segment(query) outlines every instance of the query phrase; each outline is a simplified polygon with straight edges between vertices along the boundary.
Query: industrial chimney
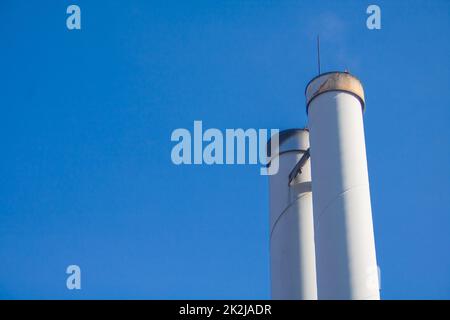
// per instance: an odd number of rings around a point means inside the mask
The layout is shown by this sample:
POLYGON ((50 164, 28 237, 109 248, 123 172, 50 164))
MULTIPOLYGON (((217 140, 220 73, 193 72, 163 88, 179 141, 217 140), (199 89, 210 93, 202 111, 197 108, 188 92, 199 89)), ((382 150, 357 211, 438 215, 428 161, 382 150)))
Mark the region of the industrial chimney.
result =
POLYGON ((321 74, 310 81, 306 88, 306 105, 309 129, 295 129, 279 132, 279 148, 270 151, 272 161, 278 161, 279 172, 270 176, 270 242, 272 299, 379 299, 379 287, 372 219, 363 122, 363 113, 365 106, 363 87, 358 79, 346 72, 330 72, 321 74))
POLYGON ((319 299, 379 299, 379 286, 373 229, 363 121, 363 112, 365 108, 364 90, 361 83, 358 79, 346 72, 328 72, 320 75, 311 80, 306 88, 306 105, 310 135, 310 143, 312 183, 318 296, 319 299))
MULTIPOLYGON (((270 150, 269 174, 270 198, 270 243, 272 299, 298 299, 313 300, 317 299, 314 235, 312 204, 310 164, 306 157, 309 147, 309 132, 305 129, 290 129, 279 133, 279 146, 274 150, 270 150), (290 178, 290 174, 296 165, 301 159, 305 159, 300 172, 290 178), (272 169, 270 164, 278 160, 276 168, 272 169), (278 173, 271 172, 278 169, 278 173)), ((268 147, 272 146, 269 140, 268 147)))

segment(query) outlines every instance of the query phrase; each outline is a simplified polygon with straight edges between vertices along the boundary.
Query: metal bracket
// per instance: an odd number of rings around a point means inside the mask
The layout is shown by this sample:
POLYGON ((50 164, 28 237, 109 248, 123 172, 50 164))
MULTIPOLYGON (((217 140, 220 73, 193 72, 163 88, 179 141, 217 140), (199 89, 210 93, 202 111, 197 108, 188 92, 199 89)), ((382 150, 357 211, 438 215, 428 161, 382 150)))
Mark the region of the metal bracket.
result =
POLYGON ((289 182, 288 184, 290 185, 292 181, 296 178, 298 174, 302 172, 301 170, 305 164, 306 162, 310 157, 310 149, 308 148, 289 174, 289 182))

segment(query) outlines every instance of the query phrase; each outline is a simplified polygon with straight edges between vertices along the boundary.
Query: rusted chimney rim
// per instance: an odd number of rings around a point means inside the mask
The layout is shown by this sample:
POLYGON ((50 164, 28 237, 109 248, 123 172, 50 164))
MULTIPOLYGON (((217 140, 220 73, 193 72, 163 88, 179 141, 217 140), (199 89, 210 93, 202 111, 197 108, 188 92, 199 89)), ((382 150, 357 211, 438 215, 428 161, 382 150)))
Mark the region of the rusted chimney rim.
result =
POLYGON ((306 102, 306 110, 308 114, 309 105, 311 101, 321 94, 327 92, 334 91, 338 91, 347 92, 352 94, 360 100, 363 112, 365 109, 365 100, 363 87, 360 80, 354 76, 347 72, 335 71, 331 72, 323 73, 313 78, 307 85, 305 90, 306 102))

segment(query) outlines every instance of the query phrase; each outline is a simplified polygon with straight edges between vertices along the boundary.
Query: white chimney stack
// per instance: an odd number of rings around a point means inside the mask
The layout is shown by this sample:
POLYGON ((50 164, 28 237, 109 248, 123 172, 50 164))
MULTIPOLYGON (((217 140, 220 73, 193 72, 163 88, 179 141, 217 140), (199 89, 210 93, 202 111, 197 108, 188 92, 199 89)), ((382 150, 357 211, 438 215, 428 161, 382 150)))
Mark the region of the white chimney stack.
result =
POLYGON ((305 162, 301 172, 289 184, 289 176, 292 170, 309 149, 309 131, 302 129, 291 129, 279 133, 279 148, 270 151, 271 163, 279 161, 278 166, 271 167, 269 162, 269 174, 278 169, 278 173, 269 176, 270 194, 270 243, 272 299, 298 299, 313 300, 317 299, 316 273, 311 185, 311 176, 309 160, 305 162))
POLYGON ((322 74, 310 81, 306 89, 308 125, 310 131, 312 183, 318 296, 319 299, 379 299, 379 286, 373 229, 363 121, 363 113, 365 106, 363 87, 358 79, 346 72, 331 72, 322 74))

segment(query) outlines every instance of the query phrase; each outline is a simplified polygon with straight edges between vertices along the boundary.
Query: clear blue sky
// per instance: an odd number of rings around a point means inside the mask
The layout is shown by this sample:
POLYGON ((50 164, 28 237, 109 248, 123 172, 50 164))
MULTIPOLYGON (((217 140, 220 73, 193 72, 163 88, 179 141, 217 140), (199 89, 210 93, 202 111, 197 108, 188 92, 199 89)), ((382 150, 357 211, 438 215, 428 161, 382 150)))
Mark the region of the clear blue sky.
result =
POLYGON ((322 70, 349 70, 363 80, 367 101, 365 125, 377 253, 382 279, 382 298, 450 298, 450 42, 450 1, 373 1, 382 9, 382 30, 370 31, 366 27, 368 1, 86 1, 43 1, 3 0, 0 4, 0 140, 0 298, 269 298, 268 211, 268 178, 259 175, 259 166, 174 166, 171 161, 171 132, 178 127, 192 129, 194 120, 202 120, 205 128, 290 128, 305 125, 304 86, 316 73, 315 34, 322 35, 322 70), (82 267, 82 291, 67 291, 65 268, 72 263, 82 267), (66 7, 74 2, 82 9, 82 31, 66 30, 66 7))

